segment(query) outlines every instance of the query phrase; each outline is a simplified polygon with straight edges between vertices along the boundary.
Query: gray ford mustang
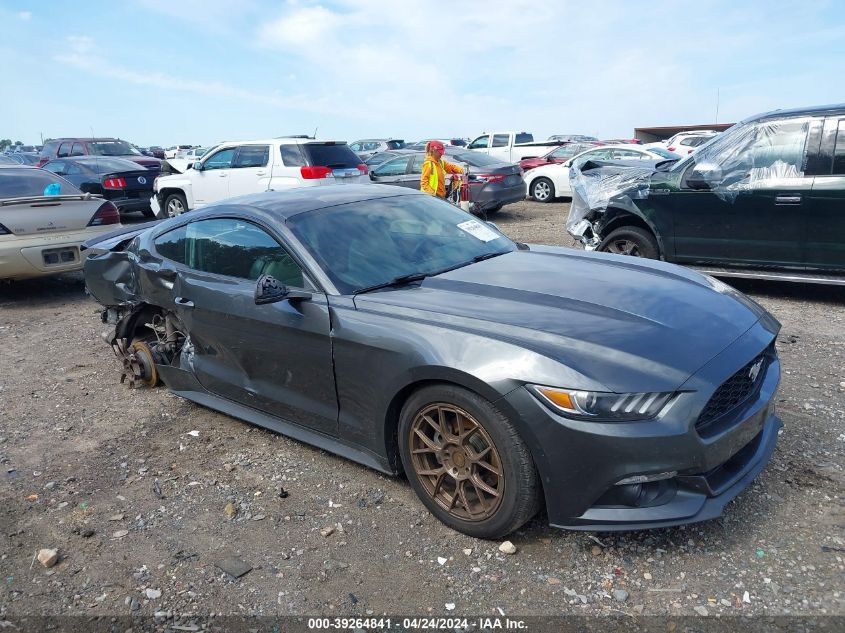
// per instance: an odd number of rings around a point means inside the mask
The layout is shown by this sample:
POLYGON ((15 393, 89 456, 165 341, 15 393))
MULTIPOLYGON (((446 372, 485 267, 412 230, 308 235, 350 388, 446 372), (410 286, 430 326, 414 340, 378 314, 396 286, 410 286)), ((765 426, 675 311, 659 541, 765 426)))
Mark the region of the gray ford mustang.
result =
POLYGON ((492 226, 426 194, 378 185, 341 185, 266 193, 233 199, 162 222, 132 227, 88 242, 85 275, 88 289, 104 307, 103 320, 115 326, 111 341, 130 386, 165 384, 174 394, 336 453, 388 474, 404 472, 425 506, 448 526, 475 537, 498 538, 520 527, 545 504, 551 525, 573 529, 616 530, 669 526, 714 518, 764 468, 774 449, 781 422, 774 414, 773 399, 781 371, 774 343, 780 324, 755 302, 712 278, 662 262, 512 242, 492 226))

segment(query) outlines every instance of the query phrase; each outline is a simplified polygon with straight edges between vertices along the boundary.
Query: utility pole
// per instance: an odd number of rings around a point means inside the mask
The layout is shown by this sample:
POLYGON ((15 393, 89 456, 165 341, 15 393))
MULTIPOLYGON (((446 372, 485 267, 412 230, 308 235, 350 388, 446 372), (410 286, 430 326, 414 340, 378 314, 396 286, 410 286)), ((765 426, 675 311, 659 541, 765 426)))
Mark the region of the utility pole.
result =
POLYGON ((715 123, 718 124, 719 109, 720 93, 720 88, 717 88, 716 110, 715 115, 715 123))

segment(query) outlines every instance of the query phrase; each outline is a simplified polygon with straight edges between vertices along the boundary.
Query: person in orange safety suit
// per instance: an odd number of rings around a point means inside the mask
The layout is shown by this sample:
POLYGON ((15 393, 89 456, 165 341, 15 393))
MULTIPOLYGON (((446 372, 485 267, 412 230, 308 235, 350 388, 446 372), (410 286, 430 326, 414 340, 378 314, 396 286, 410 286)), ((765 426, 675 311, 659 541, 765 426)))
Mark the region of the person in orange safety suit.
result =
POLYGON ((426 144, 426 156, 422 166, 420 185, 420 191, 442 198, 446 198, 445 179, 445 173, 461 174, 465 171, 459 166, 448 162, 443 159, 445 149, 442 142, 434 140, 426 144))

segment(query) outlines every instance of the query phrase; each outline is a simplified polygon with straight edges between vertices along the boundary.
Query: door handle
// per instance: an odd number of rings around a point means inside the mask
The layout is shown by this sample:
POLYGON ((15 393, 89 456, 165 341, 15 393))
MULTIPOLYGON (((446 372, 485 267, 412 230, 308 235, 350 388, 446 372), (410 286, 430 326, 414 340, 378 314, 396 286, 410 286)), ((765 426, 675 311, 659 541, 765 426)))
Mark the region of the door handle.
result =
POLYGON ((266 175, 266 172, 264 171, 259 171, 261 172, 256 172, 257 177, 258 176, 262 176, 266 175))
POLYGON ((222 178, 227 177, 227 174, 223 173, 219 174, 218 176, 222 178))
POLYGON ((775 204, 780 205, 795 205, 800 204, 802 200, 802 196, 799 194, 777 194, 775 197, 775 204))
POLYGON ((194 308, 194 302, 186 298, 182 297, 176 297, 175 302, 178 306, 188 308, 194 308))

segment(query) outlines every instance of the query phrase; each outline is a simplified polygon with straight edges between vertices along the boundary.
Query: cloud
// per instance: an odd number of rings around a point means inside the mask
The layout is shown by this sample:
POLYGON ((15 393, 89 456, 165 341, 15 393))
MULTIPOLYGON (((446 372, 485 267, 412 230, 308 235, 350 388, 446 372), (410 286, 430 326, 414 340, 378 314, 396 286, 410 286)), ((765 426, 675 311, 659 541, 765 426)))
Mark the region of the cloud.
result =
POLYGON ((32 13, 28 11, 21 11, 16 14, 19 19, 23 21, 30 21, 32 17, 32 13))
POLYGON ((262 44, 269 47, 280 46, 286 47, 290 46, 297 47, 320 44, 327 39, 335 36, 334 32, 342 23, 342 17, 335 13, 319 5, 295 10, 291 13, 261 27, 259 31, 259 39, 262 44))
POLYGON ((87 36, 70 36, 66 38, 67 50, 54 56, 54 61, 86 72, 92 75, 143 86, 150 86, 169 91, 175 90, 199 95, 216 96, 241 101, 246 101, 281 108, 298 110, 309 108, 318 112, 337 113, 338 109, 328 101, 314 100, 302 95, 290 95, 283 97, 242 88, 220 81, 208 81, 177 76, 165 72, 155 71, 141 71, 122 66, 112 60, 108 60, 98 52, 95 41, 87 36))

